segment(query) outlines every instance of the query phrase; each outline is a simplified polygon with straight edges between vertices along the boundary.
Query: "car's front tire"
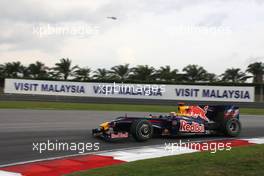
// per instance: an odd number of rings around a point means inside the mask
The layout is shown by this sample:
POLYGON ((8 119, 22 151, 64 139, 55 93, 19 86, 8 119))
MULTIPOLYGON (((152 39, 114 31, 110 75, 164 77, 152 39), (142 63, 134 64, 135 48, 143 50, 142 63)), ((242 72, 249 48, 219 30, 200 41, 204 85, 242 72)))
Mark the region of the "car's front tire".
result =
POLYGON ((152 125, 149 121, 145 120, 136 120, 132 123, 131 127, 131 131, 130 129, 132 135, 135 139, 136 140, 141 142, 149 140, 152 137, 153 133, 153 129, 152 125))

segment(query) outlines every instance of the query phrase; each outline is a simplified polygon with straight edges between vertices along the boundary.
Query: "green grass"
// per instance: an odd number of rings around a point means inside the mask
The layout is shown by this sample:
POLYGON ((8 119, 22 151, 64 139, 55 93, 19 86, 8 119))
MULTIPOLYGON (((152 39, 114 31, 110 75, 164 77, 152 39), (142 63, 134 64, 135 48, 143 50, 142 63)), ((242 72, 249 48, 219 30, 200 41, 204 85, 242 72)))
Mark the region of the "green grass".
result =
MULTIPOLYGON (((171 106, 149 105, 140 105, 118 104, 104 104, 82 103, 74 103, 52 102, 42 102, 22 101, 0 101, 0 109, 49 109, 70 110, 87 110, 108 111, 131 111, 152 112, 167 112, 176 111, 176 106, 171 106)), ((257 109, 241 108, 241 114, 263 115, 264 113, 264 109, 257 109)))
POLYGON ((170 176, 174 175, 181 176, 239 176, 237 175, 244 176, 257 176, 264 175, 264 145, 257 145, 253 146, 234 148, 229 151, 219 151, 212 155, 210 152, 204 152, 174 156, 165 157, 145 160, 138 161, 117 165, 101 168, 71 174, 68 176, 150 176, 170 176))
POLYGON ((243 114, 258 115, 264 115, 264 108, 240 108, 240 113, 243 114))

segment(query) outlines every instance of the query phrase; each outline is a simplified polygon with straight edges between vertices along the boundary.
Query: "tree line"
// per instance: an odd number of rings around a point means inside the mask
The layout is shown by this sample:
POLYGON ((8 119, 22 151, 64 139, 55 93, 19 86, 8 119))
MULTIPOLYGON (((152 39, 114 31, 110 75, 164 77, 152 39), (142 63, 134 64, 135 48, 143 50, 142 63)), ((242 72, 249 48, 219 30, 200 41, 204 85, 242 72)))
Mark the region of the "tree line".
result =
POLYGON ((219 75, 206 71, 202 66, 190 64, 183 68, 181 73, 176 69, 171 68, 169 65, 163 66, 157 69, 148 65, 140 65, 131 68, 128 64, 114 66, 108 70, 104 68, 99 68, 93 71, 88 67, 80 67, 76 65, 73 65, 71 60, 67 58, 62 58, 52 67, 47 67, 44 63, 37 61, 26 66, 19 61, 0 64, 0 79, 9 78, 42 79, 55 80, 63 80, 86 81, 110 81, 108 80, 119 82, 165 82, 200 83, 207 82, 240 83, 246 82, 249 78, 253 78, 253 83, 263 83, 264 63, 260 62, 252 63, 248 65, 246 70, 244 72, 239 68, 229 68, 225 70, 225 72, 219 75))

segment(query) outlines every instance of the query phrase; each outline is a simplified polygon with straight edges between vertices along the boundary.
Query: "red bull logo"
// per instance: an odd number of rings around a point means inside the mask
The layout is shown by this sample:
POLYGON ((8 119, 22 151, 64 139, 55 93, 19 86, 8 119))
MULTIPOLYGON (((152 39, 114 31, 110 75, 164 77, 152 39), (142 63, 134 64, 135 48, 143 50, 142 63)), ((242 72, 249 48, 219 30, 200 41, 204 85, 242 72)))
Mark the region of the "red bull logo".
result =
POLYGON ((206 115, 208 107, 209 106, 205 106, 204 109, 198 106, 189 106, 188 113, 190 116, 197 118, 199 117, 207 121, 209 121, 209 120, 206 115))
POLYGON ((189 132, 200 133, 204 133, 205 131, 204 125, 202 124, 200 124, 195 122, 191 122, 191 123, 190 125, 187 121, 183 120, 180 120, 180 127, 179 131, 184 132, 189 132))

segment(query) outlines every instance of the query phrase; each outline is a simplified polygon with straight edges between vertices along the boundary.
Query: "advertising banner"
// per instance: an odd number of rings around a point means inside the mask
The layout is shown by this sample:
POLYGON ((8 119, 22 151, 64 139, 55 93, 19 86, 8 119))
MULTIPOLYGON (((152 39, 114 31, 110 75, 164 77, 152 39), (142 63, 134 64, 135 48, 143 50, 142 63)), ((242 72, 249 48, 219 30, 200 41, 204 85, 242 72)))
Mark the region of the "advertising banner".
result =
POLYGON ((150 84, 138 84, 116 83, 89 83, 79 82, 57 81, 26 80, 24 79, 5 79, 5 85, 4 92, 11 94, 30 94, 43 95, 66 96, 100 97, 119 98, 127 98, 150 99, 178 100, 212 101, 220 101, 249 102, 253 102, 255 94, 254 91, 254 87, 234 86, 211 86, 189 85, 172 85, 150 84))

